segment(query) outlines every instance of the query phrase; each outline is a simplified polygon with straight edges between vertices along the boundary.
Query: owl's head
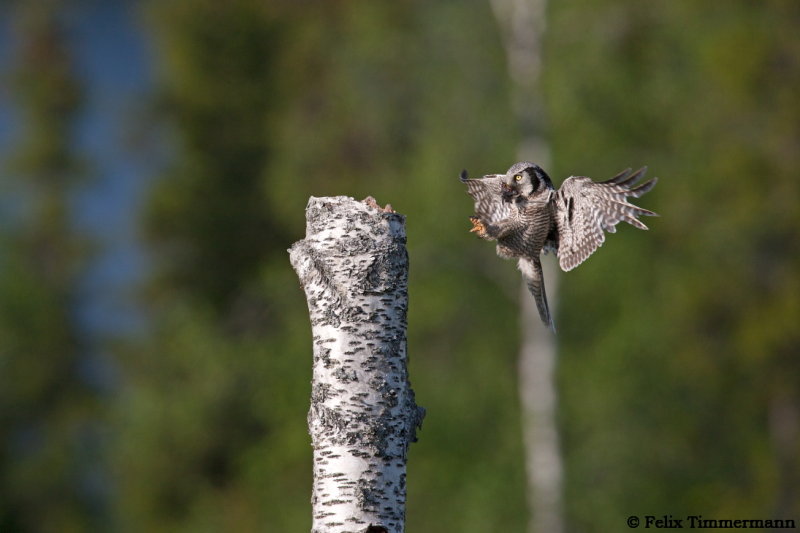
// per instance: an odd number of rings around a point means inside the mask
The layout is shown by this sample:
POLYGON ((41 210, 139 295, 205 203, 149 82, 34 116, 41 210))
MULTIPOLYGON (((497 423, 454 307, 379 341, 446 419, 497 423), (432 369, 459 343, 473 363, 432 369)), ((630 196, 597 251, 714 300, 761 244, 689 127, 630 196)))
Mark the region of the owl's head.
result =
POLYGON ((521 196, 526 197, 530 196, 547 188, 553 188, 552 183, 548 175, 536 164, 526 161, 524 161, 513 164, 506 173, 502 186, 504 201, 511 201, 521 196))

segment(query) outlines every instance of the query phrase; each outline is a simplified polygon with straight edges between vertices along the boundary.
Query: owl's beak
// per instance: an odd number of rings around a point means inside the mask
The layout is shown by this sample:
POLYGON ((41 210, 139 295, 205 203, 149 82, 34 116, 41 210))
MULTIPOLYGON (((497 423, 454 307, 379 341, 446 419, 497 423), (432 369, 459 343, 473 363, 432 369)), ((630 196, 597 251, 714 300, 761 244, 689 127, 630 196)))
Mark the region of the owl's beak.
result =
POLYGON ((512 186, 504 182, 501 185, 501 192, 503 201, 509 202, 516 196, 520 193, 512 186))

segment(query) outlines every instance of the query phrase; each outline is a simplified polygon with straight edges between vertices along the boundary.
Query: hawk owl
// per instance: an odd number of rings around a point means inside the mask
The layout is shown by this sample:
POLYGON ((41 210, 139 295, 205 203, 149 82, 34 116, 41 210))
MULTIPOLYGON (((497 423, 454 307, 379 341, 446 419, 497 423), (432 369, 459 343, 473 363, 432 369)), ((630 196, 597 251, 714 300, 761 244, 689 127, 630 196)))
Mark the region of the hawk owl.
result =
POLYGON ((460 178, 475 201, 475 216, 469 217, 474 227, 470 230, 485 240, 497 240, 497 254, 504 259, 517 258, 519 269, 536 303, 541 320, 549 327, 555 330, 547 302, 540 258, 540 252, 556 252, 561 270, 568 271, 576 267, 591 255, 605 240, 604 230, 614 234, 617 222, 624 221, 642 230, 648 229, 637 217, 643 215, 658 216, 653 212, 626 202, 628 197, 638 198, 656 186, 657 177, 636 185, 645 175, 646 167, 634 172, 628 168, 607 181, 595 182, 587 177, 568 177, 557 191, 545 171, 534 163, 524 161, 513 164, 505 174, 491 174, 479 179, 469 179, 466 171, 462 171, 460 178))

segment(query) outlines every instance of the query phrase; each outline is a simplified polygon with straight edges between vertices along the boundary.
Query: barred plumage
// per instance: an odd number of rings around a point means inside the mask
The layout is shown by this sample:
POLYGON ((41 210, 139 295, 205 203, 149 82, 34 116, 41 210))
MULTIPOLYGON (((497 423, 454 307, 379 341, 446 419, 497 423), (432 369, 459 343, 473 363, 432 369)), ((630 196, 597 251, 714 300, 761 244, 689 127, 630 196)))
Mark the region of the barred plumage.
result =
POLYGON ((557 192, 548 176, 538 165, 524 161, 513 165, 506 174, 492 174, 479 179, 469 179, 465 170, 461 175, 461 181, 466 184, 468 193, 474 198, 476 216, 471 217, 474 232, 484 239, 497 241, 497 254, 504 258, 518 258, 518 266, 536 302, 542 322, 554 329, 546 298, 539 253, 551 250, 557 253, 560 267, 565 271, 572 270, 590 256, 605 240, 604 231, 614 233, 618 222, 624 221, 640 229, 648 229, 637 217, 644 215, 657 216, 653 212, 626 202, 628 197, 638 198, 656 186, 657 177, 636 186, 644 176, 646 167, 632 173, 630 167, 605 182, 595 182, 587 177, 569 177, 557 192))

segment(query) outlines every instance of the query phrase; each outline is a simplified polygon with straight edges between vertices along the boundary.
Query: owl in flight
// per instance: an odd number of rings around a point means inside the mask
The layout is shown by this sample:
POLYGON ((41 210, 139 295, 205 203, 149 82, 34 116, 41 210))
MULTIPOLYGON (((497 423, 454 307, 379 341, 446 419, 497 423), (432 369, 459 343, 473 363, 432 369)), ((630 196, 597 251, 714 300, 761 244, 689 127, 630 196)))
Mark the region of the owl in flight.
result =
POLYGON ((524 161, 512 165, 506 174, 491 174, 479 179, 468 179, 466 171, 462 171, 460 180, 467 185, 467 191, 475 200, 475 216, 469 217, 474 227, 470 230, 485 240, 497 240, 496 254, 505 259, 518 258, 518 267, 536 303, 541 320, 551 329, 555 330, 547 302, 540 258, 540 252, 555 251, 561 270, 570 271, 590 256, 605 240, 604 231, 615 233, 617 222, 624 221, 642 230, 648 229, 637 217, 643 215, 658 216, 653 212, 626 202, 627 197, 638 198, 652 189, 657 181, 657 177, 636 185, 645 175, 646 167, 634 172, 628 168, 607 181, 595 182, 587 177, 569 177, 556 191, 547 173, 536 164, 524 161))

